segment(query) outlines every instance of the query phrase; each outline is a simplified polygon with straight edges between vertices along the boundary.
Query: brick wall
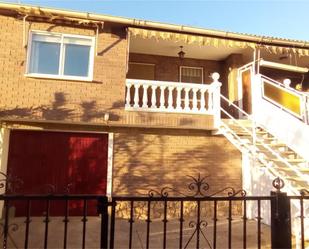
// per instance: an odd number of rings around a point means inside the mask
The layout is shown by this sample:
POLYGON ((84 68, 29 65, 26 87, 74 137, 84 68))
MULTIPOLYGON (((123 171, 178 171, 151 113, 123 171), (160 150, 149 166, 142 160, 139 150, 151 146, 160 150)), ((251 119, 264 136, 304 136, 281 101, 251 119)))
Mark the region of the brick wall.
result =
POLYGON ((205 181, 210 185, 209 194, 229 186, 240 190, 242 186, 241 154, 227 139, 219 135, 213 136, 208 131, 188 130, 183 130, 180 132, 175 129, 122 128, 95 126, 53 124, 15 123, 6 123, 5 127, 8 129, 29 129, 90 132, 110 132, 114 133, 113 156, 113 195, 126 195, 147 194, 150 189, 158 190, 166 186, 172 187, 186 191, 188 183, 193 182, 186 175, 197 177, 199 172, 202 176, 208 176, 205 181))
MULTIPOLYGON (((94 65, 94 78, 93 82, 74 81, 62 80, 30 78, 25 76, 26 68, 26 55, 27 49, 23 47, 23 26, 22 21, 11 17, 0 16, 0 27, 1 31, 0 48, 0 66, 2 70, 0 77, 0 84, 2 92, 0 103, 1 112, 1 116, 34 118, 46 120, 65 120, 90 122, 101 122, 105 111, 116 112, 123 106, 125 93, 126 57, 127 42, 125 38, 125 30, 113 30, 106 24, 103 32, 100 33, 98 41, 98 56, 95 56, 94 65)), ((74 26, 62 26, 41 22, 27 22, 27 30, 39 30, 82 35, 95 36, 96 28, 89 28, 74 26)))
POLYGON ((230 186, 240 189, 242 185, 241 176, 241 158, 240 153, 226 138, 219 136, 212 136, 204 132, 184 131, 180 133, 176 131, 164 129, 148 131, 150 130, 131 129, 120 132, 115 132, 114 139, 114 156, 113 179, 113 193, 116 195, 123 195, 146 194, 151 189, 159 190, 163 187, 167 186, 186 191, 187 186, 192 180, 187 175, 197 177, 199 172, 203 176, 209 176, 206 180, 210 186, 209 193, 212 193, 225 187, 230 186))
POLYGON ((201 67, 203 68, 204 77, 204 83, 211 83, 212 81, 210 74, 214 72, 218 72, 218 73, 222 74, 222 61, 217 61, 205 60, 185 58, 181 60, 177 57, 173 57, 154 55, 138 54, 134 53, 130 53, 129 58, 129 62, 148 63, 155 64, 155 80, 164 81, 172 81, 179 82, 180 77, 179 74, 180 66, 201 67))
MULTIPOLYGON (((0 119, 10 119, 37 120, 71 122, 79 122, 95 124, 104 124, 104 115, 107 111, 110 115, 110 125, 124 126, 171 127, 213 129, 213 115, 172 115, 167 118, 165 114, 153 113, 136 113, 124 111, 125 97, 125 88, 127 53, 127 44, 125 28, 116 28, 107 22, 104 26, 104 30, 100 32, 98 42, 98 53, 94 61, 94 80, 89 82, 25 77, 27 48, 23 48, 23 20, 8 16, 0 16, 0 28, 1 32, 0 45, 0 66, 2 70, 0 77, 0 83, 2 94, 0 101, 0 119)), ((95 36, 95 28, 88 28, 84 26, 72 26, 33 21, 26 23, 26 30, 37 30, 50 31, 62 33, 95 36)), ((158 79, 162 80, 166 79, 178 81, 178 73, 177 58, 166 60, 162 56, 156 59, 158 63, 158 79)), ((220 63, 199 60, 185 59, 186 65, 205 66, 205 76, 209 72, 218 71, 220 63)))

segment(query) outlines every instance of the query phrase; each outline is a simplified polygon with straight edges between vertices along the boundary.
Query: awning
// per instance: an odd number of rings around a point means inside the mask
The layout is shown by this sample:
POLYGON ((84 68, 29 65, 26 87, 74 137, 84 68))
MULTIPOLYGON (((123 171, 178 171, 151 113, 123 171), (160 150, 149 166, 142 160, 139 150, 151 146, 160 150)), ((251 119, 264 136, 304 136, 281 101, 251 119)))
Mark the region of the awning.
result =
POLYGON ((271 45, 267 45, 263 44, 263 39, 260 44, 252 42, 235 40, 229 39, 212 37, 197 35, 192 35, 188 34, 154 30, 135 28, 130 27, 129 30, 131 36, 135 37, 139 37, 143 39, 151 39, 173 41, 178 42, 186 44, 197 44, 201 46, 213 46, 217 48, 220 47, 234 47, 243 49, 248 48, 254 49, 255 48, 264 48, 269 52, 275 54, 288 54, 290 53, 297 54, 300 56, 309 56, 309 50, 307 49, 288 47, 283 47, 271 45))

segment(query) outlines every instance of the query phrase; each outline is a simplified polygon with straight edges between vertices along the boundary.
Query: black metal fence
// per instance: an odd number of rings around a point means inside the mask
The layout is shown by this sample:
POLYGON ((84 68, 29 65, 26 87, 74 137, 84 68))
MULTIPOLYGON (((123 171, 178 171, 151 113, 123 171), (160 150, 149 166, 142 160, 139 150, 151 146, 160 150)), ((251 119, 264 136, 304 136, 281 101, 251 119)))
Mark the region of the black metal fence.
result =
POLYGON ((0 210, 2 214, 0 222, 2 248, 170 248, 290 248, 295 247, 306 248, 306 211, 308 196, 305 190, 298 196, 288 196, 280 191, 284 184, 277 178, 273 184, 276 189, 268 196, 247 196, 245 191, 237 191, 232 188, 227 188, 209 194, 209 187, 204 178, 193 178, 186 193, 180 192, 171 188, 164 188, 160 191, 150 191, 147 196, 131 197, 114 197, 109 199, 103 196, 93 195, 0 195, 0 210), (292 233, 295 228, 300 234, 292 233))

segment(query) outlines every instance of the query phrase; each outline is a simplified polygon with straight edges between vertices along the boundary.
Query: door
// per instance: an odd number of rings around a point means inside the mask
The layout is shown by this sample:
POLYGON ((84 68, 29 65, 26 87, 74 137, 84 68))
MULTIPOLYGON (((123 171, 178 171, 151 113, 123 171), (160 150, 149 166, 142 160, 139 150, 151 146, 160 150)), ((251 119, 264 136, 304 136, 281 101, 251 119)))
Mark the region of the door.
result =
POLYGON ((246 113, 251 114, 252 114, 252 93, 251 89, 252 77, 252 68, 251 66, 249 67, 240 68, 238 71, 238 78, 240 82, 239 86, 240 90, 239 92, 240 94, 240 108, 242 108, 246 113))
MULTIPOLYGON (((10 138, 8 162, 8 174, 14 179, 19 179, 11 183, 12 188, 7 189, 8 193, 15 191, 20 194, 63 194, 67 193, 72 194, 97 194, 106 195, 107 173, 108 143, 108 134, 71 133, 67 132, 56 132, 12 130, 10 134, 10 138)), ((69 201, 69 215, 79 215, 82 213, 83 203, 76 201, 69 201)), ((37 202, 31 207, 32 215, 40 215, 44 214, 46 204, 37 202)), ((59 202, 50 207, 50 211, 52 215, 63 214, 64 203, 59 202)), ((95 215, 96 211, 95 203, 88 203, 88 214, 95 215)), ((16 215, 22 215, 24 209, 19 203, 16 203, 16 215)))

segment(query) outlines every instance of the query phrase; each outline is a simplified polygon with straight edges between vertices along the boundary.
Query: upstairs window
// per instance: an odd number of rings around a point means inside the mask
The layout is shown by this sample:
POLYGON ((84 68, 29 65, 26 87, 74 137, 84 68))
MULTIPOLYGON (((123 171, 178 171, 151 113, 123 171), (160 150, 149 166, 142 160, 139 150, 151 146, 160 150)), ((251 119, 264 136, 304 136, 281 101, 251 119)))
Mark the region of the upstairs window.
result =
POLYGON ((180 82, 189 83, 198 83, 202 84, 203 82, 203 68, 201 67, 193 67, 181 66, 180 69, 180 82))
POLYGON ((50 33, 48 32, 32 32, 30 36, 30 44, 28 54, 27 74, 31 76, 56 78, 88 80, 92 80, 93 71, 94 49, 94 37, 71 35, 50 33))
POLYGON ((143 63, 129 62, 129 69, 127 74, 127 78, 132 79, 139 79, 150 80, 154 80, 155 78, 155 65, 153 64, 143 63))

